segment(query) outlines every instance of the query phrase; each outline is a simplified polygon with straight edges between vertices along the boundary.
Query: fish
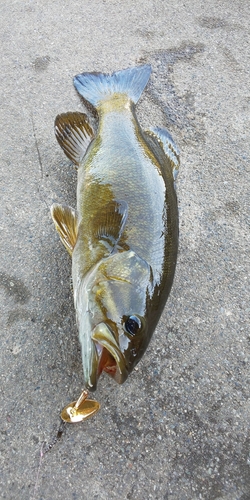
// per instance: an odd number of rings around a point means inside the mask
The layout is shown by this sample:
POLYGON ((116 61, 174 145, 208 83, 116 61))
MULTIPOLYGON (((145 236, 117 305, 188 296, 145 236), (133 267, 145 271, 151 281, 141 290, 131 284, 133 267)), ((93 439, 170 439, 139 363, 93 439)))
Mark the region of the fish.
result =
POLYGON ((77 209, 55 203, 51 206, 51 215, 62 242, 72 258, 72 278, 75 310, 82 356, 84 386, 87 391, 95 391, 100 376, 104 371, 119 384, 123 384, 145 352, 162 313, 171 289, 175 272, 178 248, 178 211, 176 191, 176 179, 179 168, 179 151, 171 135, 165 128, 155 127, 143 130, 138 121, 135 111, 135 106, 148 82, 152 69, 146 64, 106 74, 101 72, 81 73, 74 77, 74 86, 85 102, 90 103, 98 113, 98 127, 95 132, 86 114, 78 112, 69 112, 58 115, 55 120, 55 135, 64 152, 77 168, 77 209))

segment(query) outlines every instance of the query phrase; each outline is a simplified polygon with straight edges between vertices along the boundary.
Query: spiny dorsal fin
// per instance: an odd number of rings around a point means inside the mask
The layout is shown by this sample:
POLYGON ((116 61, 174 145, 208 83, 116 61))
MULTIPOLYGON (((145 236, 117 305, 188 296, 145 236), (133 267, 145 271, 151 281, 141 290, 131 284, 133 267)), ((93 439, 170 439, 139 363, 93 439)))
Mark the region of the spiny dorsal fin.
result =
POLYGON ((59 144, 68 158, 75 164, 79 165, 86 152, 89 145, 94 138, 94 133, 88 122, 88 118, 85 114, 77 112, 68 112, 57 116, 55 120, 55 134, 59 144))
POLYGON ((98 240, 102 240, 107 242, 112 249, 116 246, 120 239, 124 230, 125 225, 127 220, 128 210, 128 206, 127 202, 123 201, 110 201, 105 207, 104 205, 102 212, 97 215, 91 223, 94 231, 95 236, 98 240))
POLYGON ((173 177, 175 182, 179 169, 180 162, 179 155, 179 150, 170 134, 166 129, 158 127, 153 127, 146 131, 146 133, 156 140, 163 150, 165 154, 169 159, 172 167, 173 177))
POLYGON ((70 207, 54 203, 51 208, 51 213, 56 229, 58 232, 61 240, 63 244, 72 257, 73 250, 76 243, 77 237, 77 218, 75 210, 70 207))

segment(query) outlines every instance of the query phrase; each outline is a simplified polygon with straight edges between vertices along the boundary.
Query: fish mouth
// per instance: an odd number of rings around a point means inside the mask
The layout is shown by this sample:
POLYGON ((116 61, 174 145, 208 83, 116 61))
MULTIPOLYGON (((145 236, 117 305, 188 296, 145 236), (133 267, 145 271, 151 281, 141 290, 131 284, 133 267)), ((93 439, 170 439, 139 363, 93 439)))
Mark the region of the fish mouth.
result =
POLYGON ((99 359, 98 366, 98 377, 104 371, 114 378, 117 383, 122 384, 126 379, 128 375, 128 372, 125 359, 115 338, 109 326, 105 323, 99 323, 95 328, 92 333, 92 340, 95 342, 97 354, 99 359))

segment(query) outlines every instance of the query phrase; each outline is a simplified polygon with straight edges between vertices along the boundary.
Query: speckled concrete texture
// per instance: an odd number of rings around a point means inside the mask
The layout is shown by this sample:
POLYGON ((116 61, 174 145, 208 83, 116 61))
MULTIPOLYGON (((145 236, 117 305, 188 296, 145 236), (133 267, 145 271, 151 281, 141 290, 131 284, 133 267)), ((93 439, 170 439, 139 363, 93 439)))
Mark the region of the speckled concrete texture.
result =
MULTIPOLYGON (((0 5, 1 46, 1 111, 0 115, 1 191, 1 259, 0 263, 1 329, 0 369, 1 373, 1 456, 0 495, 1 499, 40 500, 62 499, 83 500, 250 500, 249 307, 249 161, 250 151, 249 32, 250 14, 248 0, 197 1, 65 0, 7 0, 0 5), (147 352, 127 382, 121 387, 103 375, 95 397, 103 406, 97 415, 83 424, 67 425, 59 439, 46 454, 49 445, 54 442, 60 425, 60 409, 79 395, 82 388, 82 368, 70 282, 70 260, 59 240, 50 217, 49 208, 53 201, 75 206, 76 172, 57 144, 53 130, 54 118, 59 113, 84 109, 72 83, 73 76, 82 71, 114 71, 143 62, 151 63, 153 70, 152 77, 137 107, 137 114, 143 127, 151 125, 167 126, 181 149, 181 166, 178 182, 180 222, 180 246, 176 276, 171 295, 147 352)), ((139 179, 134 191, 140 196, 139 179)))

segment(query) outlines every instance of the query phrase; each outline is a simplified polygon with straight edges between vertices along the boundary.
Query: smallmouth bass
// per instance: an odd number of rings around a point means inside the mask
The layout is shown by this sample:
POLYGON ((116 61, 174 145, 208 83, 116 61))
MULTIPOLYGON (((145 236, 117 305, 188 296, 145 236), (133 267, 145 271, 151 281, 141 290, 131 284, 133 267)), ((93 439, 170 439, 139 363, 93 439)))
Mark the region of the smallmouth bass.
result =
POLYGON ((99 73, 83 73, 74 77, 74 85, 81 96, 96 108, 99 118, 99 125, 96 135, 91 127, 85 113, 71 112, 57 116, 55 122, 56 138, 66 154, 78 168, 77 197, 77 210, 57 204, 52 204, 51 213, 57 230, 64 245, 72 257, 72 273, 75 310, 81 346, 85 389, 92 391, 96 389, 98 379, 102 372, 106 372, 120 384, 124 382, 144 353, 158 322, 172 286, 176 264, 178 244, 178 214, 175 181, 179 166, 179 155, 177 147, 168 131, 157 127, 142 131, 135 113, 135 105, 149 80, 151 68, 148 64, 115 72, 111 75, 99 73))

